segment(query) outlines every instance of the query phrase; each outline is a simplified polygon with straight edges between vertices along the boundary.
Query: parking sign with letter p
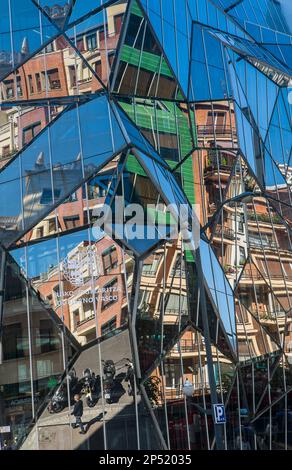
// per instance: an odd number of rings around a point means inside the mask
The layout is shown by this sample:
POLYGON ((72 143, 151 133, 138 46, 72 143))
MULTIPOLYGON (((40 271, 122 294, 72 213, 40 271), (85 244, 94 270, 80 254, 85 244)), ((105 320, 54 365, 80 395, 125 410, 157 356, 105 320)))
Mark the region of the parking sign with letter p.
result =
POLYGON ((213 405, 214 410, 215 424, 222 424, 226 423, 225 409, 224 404, 217 404, 213 405))

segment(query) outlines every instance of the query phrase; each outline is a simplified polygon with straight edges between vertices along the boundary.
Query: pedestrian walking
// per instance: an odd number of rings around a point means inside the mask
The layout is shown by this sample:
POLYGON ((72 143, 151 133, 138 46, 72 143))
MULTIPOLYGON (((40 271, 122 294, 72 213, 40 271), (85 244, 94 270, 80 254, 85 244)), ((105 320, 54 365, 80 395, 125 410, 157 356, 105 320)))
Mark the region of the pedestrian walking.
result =
POLYGON ((73 410, 74 411, 70 414, 72 415, 76 418, 76 422, 73 424, 72 425, 73 428, 75 428, 79 426, 81 430, 80 433, 81 434, 85 434, 86 432, 84 426, 82 422, 83 410, 83 403, 79 394, 76 394, 74 397, 75 402, 73 410))

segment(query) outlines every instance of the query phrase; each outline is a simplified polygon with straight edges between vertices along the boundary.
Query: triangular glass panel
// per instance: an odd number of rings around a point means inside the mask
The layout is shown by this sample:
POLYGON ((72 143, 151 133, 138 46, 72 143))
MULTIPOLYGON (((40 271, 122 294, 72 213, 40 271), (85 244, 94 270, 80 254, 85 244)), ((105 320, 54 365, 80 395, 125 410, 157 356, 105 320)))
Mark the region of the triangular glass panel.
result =
POLYGON ((179 8, 175 1, 171 1, 171 5, 163 0, 163 5, 160 7, 157 2, 142 0, 141 3, 148 17, 150 23, 168 60, 170 65, 182 88, 184 95, 187 96, 188 88, 189 57, 191 42, 191 26, 192 18, 188 8, 179 8), (176 54, 179 49, 180 54, 176 54))
POLYGON ((186 263, 187 281, 188 298, 191 321, 197 330, 204 334, 204 323, 202 315, 207 315, 208 319, 210 336, 212 344, 217 346, 221 353, 232 360, 234 360, 235 355, 230 338, 226 332, 211 293, 205 287, 206 305, 206 313, 203 309, 202 295, 199 289, 197 268, 194 260, 194 256, 192 252, 188 250, 185 250, 186 263))
POLYGON ((173 230, 173 236, 177 236, 177 224, 170 211, 166 207, 165 203, 160 194, 151 181, 151 176, 147 175, 137 159, 133 154, 130 154, 126 161, 124 169, 122 161, 116 175, 111 184, 106 202, 111 208, 111 212, 104 216, 103 228, 107 233, 115 235, 113 236, 139 256, 143 255, 162 241, 170 237, 173 230))
POLYGON ((283 85, 289 83, 289 76, 291 71, 264 48, 254 42, 246 39, 233 37, 229 36, 230 35, 214 32, 213 35, 238 54, 248 62, 250 62, 253 66, 261 71, 263 75, 267 75, 270 79, 279 84, 283 85), (279 74, 281 77, 281 81, 279 82, 279 74))
MULTIPOLYGON (((53 238, 57 234, 62 235, 85 228, 91 229, 95 232, 95 223, 99 215, 99 208, 103 206, 105 202, 105 198, 109 191, 112 180, 120 159, 124 156, 121 154, 104 166, 100 172, 82 186, 75 191, 62 203, 36 225, 19 240, 15 244, 11 245, 11 249, 35 242, 39 240, 53 238)), ((98 226, 96 232, 96 237, 98 234, 98 226)))
POLYGON ((285 102, 282 93, 280 93, 274 109, 265 143, 266 146, 270 154, 281 170, 282 169, 289 171, 291 161, 292 145, 292 131, 291 120, 285 105, 285 102))
MULTIPOLYGON (((44 410, 38 422, 38 433, 36 437, 39 450, 103 450, 107 449, 116 450, 123 448, 129 450, 138 449, 140 441, 140 448, 147 449, 156 449, 159 445, 154 426, 142 396, 135 393, 135 382, 132 382, 134 395, 129 393, 127 374, 129 367, 133 362, 129 335, 128 331, 117 330, 116 334, 103 336, 90 346, 84 349, 69 369, 69 376, 73 382, 76 392, 82 390, 85 378, 90 373, 93 381, 95 380, 94 406, 88 406, 88 399, 84 404, 83 421, 87 431, 82 436, 79 432, 68 433, 68 427, 74 425, 68 405, 68 401, 62 404, 62 413, 49 413, 48 409, 44 410), (102 393, 104 371, 106 367, 115 370, 115 374, 109 398, 103 400, 102 393), (137 429, 136 410, 139 414, 139 427, 137 429), (130 440, 128 432, 132 436, 130 440)), ((66 376, 63 381, 59 382, 52 395, 48 405, 49 409, 54 409, 55 395, 68 392, 66 376)), ((72 396, 71 408, 74 403, 72 396)))
MULTIPOLYGON (((192 328, 183 333, 171 350, 151 374, 144 382, 145 389, 151 403, 165 440, 169 448, 174 449, 207 450, 211 448, 214 429, 209 419, 211 410, 209 377, 207 370, 205 343, 203 336, 192 328)), ((214 346, 212 350, 214 373, 218 397, 218 401, 224 402, 228 394, 235 367, 228 358, 224 357, 218 349, 214 346)))
POLYGON ((17 1, 19 0, 3 0, 1 7, 1 27, 0 80, 2 80, 18 67, 25 62, 34 54, 41 50, 43 45, 48 43, 58 34, 58 30, 54 26, 40 11, 35 4, 29 0, 17 1))
POLYGON ((258 42, 262 43, 263 47, 269 51, 279 60, 283 62, 288 68, 292 69, 292 63, 290 51, 291 41, 291 36, 289 35, 274 31, 267 28, 261 28, 261 35, 258 42))
MULTIPOLYGON (((285 327, 285 310, 277 298, 274 294, 257 267, 250 259, 248 259, 237 286, 235 293, 240 302, 251 315, 252 317, 247 316, 246 320, 259 323, 263 329, 261 341, 264 348, 262 354, 270 352, 270 338, 277 344, 279 349, 282 344, 283 338, 283 319, 285 327)), ((241 323, 245 324, 245 315, 240 312, 241 318, 241 323)))
MULTIPOLYGON (((127 31, 124 42, 121 48, 118 62, 112 78, 112 90, 122 95, 132 95, 150 98, 171 99, 178 99, 182 96, 180 92, 178 83, 166 59, 162 48, 157 42, 148 20, 145 17, 137 2, 135 0, 132 4, 127 31)), ((184 74, 187 75, 187 68, 184 74)))
POLYGON ((236 328, 235 313, 234 296, 233 291, 215 254, 209 244, 201 239, 200 246, 201 259, 204 260, 202 264, 202 268, 205 279, 206 286, 210 293, 223 325, 230 342, 235 352, 237 351, 236 336, 236 328))
POLYGON ((57 106, 59 101, 70 101, 70 96, 81 95, 93 93, 102 88, 102 84, 88 67, 86 62, 78 55, 76 51, 64 36, 60 36, 50 43, 36 55, 31 58, 0 82, 2 102, 7 103, 13 102, 32 101, 32 102, 47 99, 53 99, 57 106))
POLYGON ((221 100, 226 99, 231 96, 231 88, 228 77, 226 73, 227 66, 226 59, 221 43, 210 34, 208 30, 197 24, 193 24, 193 33, 191 59, 189 90, 189 100, 194 101, 221 100))
POLYGON ((9 244, 16 241, 22 235, 28 231, 81 186, 83 182, 95 174, 126 147, 126 142, 106 97, 103 96, 78 107, 74 106, 63 114, 43 131, 32 143, 26 147, 0 175, 0 185, 3 201, 14 200, 8 205, 2 205, 1 219, 3 243, 9 244), (81 141, 79 132, 86 133, 86 139, 81 141), (10 197, 16 190, 19 197, 10 197), (66 153, 64 154, 62 141, 66 149, 66 153), (20 158, 22 162, 21 169, 19 165, 20 158), (98 145, 98 153, 96 153, 96 145, 98 145), (53 189, 51 177, 54 185, 53 189), (38 195, 36 200, 34 196, 38 195))
MULTIPOLYGON (((103 10, 90 16, 87 15, 83 21, 79 21, 78 24, 67 30, 66 35, 74 45, 88 67, 91 75, 96 75, 100 81, 104 86, 108 86, 112 67, 115 62, 120 38, 126 13, 127 5, 127 0, 111 3, 107 8, 105 3, 103 10)), ((79 87, 82 93, 87 90, 90 84, 85 73, 84 77, 80 76, 79 87)), ((91 7, 95 6, 92 3, 91 7)))
POLYGON ((55 0, 32 0, 51 20, 59 29, 63 29, 65 25, 67 18, 70 13, 73 3, 74 5, 74 0, 58 0, 58 4, 55 0))
POLYGON ((107 7, 107 6, 112 4, 112 0, 74 0, 74 4, 70 16, 69 21, 69 25, 77 23, 96 13, 96 10, 100 11, 107 7))
POLYGON ((274 110, 276 101, 278 97, 279 90, 278 86, 266 77, 254 67, 244 60, 240 60, 239 56, 235 53, 233 63, 236 75, 243 90, 251 112, 253 116, 258 129, 263 140, 265 139, 268 130, 271 117, 274 110), (261 102, 262 106, 260 107, 257 106, 258 102, 261 102))
POLYGON ((215 2, 208 0, 202 0, 196 4, 191 2, 189 5, 190 10, 192 14, 193 21, 200 23, 207 26, 211 26, 212 28, 226 32, 238 37, 246 37, 244 30, 233 18, 223 12, 222 9, 214 5, 215 2))
POLYGON ((1 415, 1 425, 10 426, 14 440, 15 448, 19 448, 32 428, 34 419, 43 405, 53 383, 57 383, 64 371, 63 352, 68 362, 72 359, 78 346, 72 334, 58 323, 29 286, 22 275, 19 268, 13 259, 7 254, 7 261, 5 269, 5 289, 4 306, 1 330, 1 368, 2 385, 0 399, 5 405, 7 413, 1 415), (17 400, 19 421, 15 422, 15 404, 17 400), (46 360, 47 368, 39 367, 46 360), (32 362, 29 355, 32 351, 32 362))
POLYGON ((159 357, 163 355, 174 346, 174 343, 189 321, 189 311, 187 291, 186 274, 184 267, 184 254, 182 253, 181 242, 176 243, 168 243, 145 258, 142 267, 136 322, 136 332, 141 370, 143 377, 148 369, 153 368, 159 357))
POLYGON ((118 101, 122 108, 130 117, 146 138, 165 161, 171 166, 173 166, 185 157, 194 147, 190 121, 189 108, 183 103, 172 103, 168 101, 160 101, 148 99, 136 98, 125 98, 118 101))
POLYGON ((281 352, 267 356, 255 358, 246 361, 246 363, 241 365, 240 372, 244 386, 249 410, 251 416, 255 415, 261 402, 267 391, 269 382, 271 381, 273 376, 276 374, 279 367, 279 362, 281 358, 281 352))
POLYGON ((40 103, 36 106, 30 106, 24 103, 22 106, 0 106, 1 132, 1 136, 0 151, 1 155, 0 160, 0 171, 2 171, 16 155, 21 150, 25 147, 51 122, 66 108, 67 104, 60 103, 57 105, 44 103, 40 103))
POLYGON ((229 393, 228 400, 225 405, 226 415, 230 417, 227 421, 226 426, 226 430, 227 440, 225 449, 229 450, 251 450, 255 448, 254 441, 254 437, 248 425, 250 416, 250 411, 244 385, 245 385, 239 369, 234 375, 233 383, 229 393))

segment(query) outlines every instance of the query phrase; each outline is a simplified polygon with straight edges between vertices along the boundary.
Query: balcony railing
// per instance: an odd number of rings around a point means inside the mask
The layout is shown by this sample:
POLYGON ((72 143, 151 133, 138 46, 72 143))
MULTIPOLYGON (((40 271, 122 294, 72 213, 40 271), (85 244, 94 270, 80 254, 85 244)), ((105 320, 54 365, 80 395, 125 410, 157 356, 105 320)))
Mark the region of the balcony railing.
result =
POLYGON ((255 317, 259 316, 260 320, 274 321, 278 318, 285 318, 287 313, 283 310, 270 310, 269 308, 263 309, 265 310, 258 309, 254 306, 250 306, 248 309, 255 317))
POLYGON ((236 129, 235 127, 215 125, 198 125, 197 128, 197 132, 199 137, 202 136, 214 135, 214 131, 216 135, 228 136, 229 138, 233 135, 236 135, 236 129))
POLYGON ((85 318, 85 319, 77 321, 77 322, 76 326, 79 327, 94 319, 95 318, 95 314, 94 314, 90 315, 91 316, 85 318))
MULTIPOLYGON (((176 399, 180 399, 184 398, 183 387, 180 385, 176 385, 173 387, 165 387, 165 398, 169 400, 176 399)), ((202 394, 202 390, 208 391, 209 389, 209 385, 207 382, 203 382, 199 384, 193 384, 194 386, 194 395, 202 394)))
POLYGON ((193 353, 197 352, 200 349, 201 352, 204 348, 204 346, 203 342, 196 343, 196 342, 190 339, 180 339, 180 344, 176 344, 174 348, 173 348, 171 352, 175 353, 179 353, 180 351, 183 353, 189 353, 187 352, 193 353))
POLYGON ((249 245, 254 248, 261 249, 265 248, 268 249, 278 249, 278 246, 276 242, 274 241, 260 240, 255 240, 249 239, 249 245))
POLYGON ((183 316, 187 316, 188 314, 188 310, 181 310, 178 308, 167 308, 166 306, 165 315, 174 316, 179 316, 179 315, 183 316))
POLYGON ((223 227, 218 225, 215 229, 215 236, 223 238, 230 240, 235 240, 235 231, 227 227, 223 227))
POLYGON ((213 176, 215 174, 222 173, 228 173, 228 175, 230 175, 233 167, 227 163, 228 164, 221 164, 220 159, 219 159, 218 163, 216 162, 208 163, 205 169, 205 175, 213 176))
POLYGON ((283 280, 288 278, 288 276, 284 275, 281 273, 277 273, 269 272, 269 274, 266 273, 262 271, 260 272, 248 270, 244 270, 244 271, 241 276, 241 277, 245 279, 258 280, 262 280, 265 278, 271 278, 271 280, 283 280))
POLYGON ((248 219, 251 221, 255 221, 269 223, 269 224, 273 223, 277 224, 282 223, 282 219, 278 216, 277 215, 261 214, 255 214, 254 211, 249 211, 247 212, 248 216, 248 219))

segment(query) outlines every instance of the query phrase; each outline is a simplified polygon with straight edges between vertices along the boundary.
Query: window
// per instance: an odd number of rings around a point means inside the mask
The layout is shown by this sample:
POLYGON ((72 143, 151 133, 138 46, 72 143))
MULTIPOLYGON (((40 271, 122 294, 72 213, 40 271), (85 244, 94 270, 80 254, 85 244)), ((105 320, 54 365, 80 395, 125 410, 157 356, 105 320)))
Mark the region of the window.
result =
POLYGON ((238 226, 238 232, 242 234, 244 233, 244 214, 240 214, 238 217, 238 223, 237 228, 238 226))
POLYGON ((5 86, 6 92, 6 98, 9 99, 14 97, 14 84, 13 80, 4 80, 4 82, 3 82, 5 86))
POLYGON ((87 50, 95 50, 97 47, 97 32, 89 34, 86 37, 86 44, 87 50))
POLYGON ((53 325, 51 321, 52 320, 43 319, 45 320, 40 320, 39 329, 39 338, 37 338, 41 351, 41 353, 45 353, 56 350, 58 342, 58 339, 54 333, 53 325))
POLYGON ((147 315, 151 307, 149 303, 151 292, 149 291, 141 290, 140 288, 138 298, 138 307, 140 316, 147 315))
POLYGON ((27 144, 40 132, 41 128, 41 122, 37 122, 23 129, 22 136, 22 143, 23 145, 27 144))
POLYGON ((117 278, 115 278, 103 287, 102 292, 102 310, 109 307, 113 303, 117 302, 118 298, 118 282, 117 278))
POLYGON ((42 90, 42 85, 40 77, 40 75, 41 74, 37 73, 35 75, 36 84, 37 92, 39 92, 39 94, 42 90))
POLYGON ((94 65, 95 66, 95 70, 96 74, 100 77, 102 77, 102 66, 101 61, 97 61, 94 65))
POLYGON ((49 220, 49 233, 57 231, 57 225, 55 217, 54 219, 49 220))
POLYGON ((53 42, 49 44, 48 44, 45 49, 45 53, 50 53, 54 51, 54 46, 53 42))
POLYGON ((33 82, 32 75, 28 75, 28 78, 29 90, 32 95, 34 92, 33 82))
POLYGON ((23 94, 22 90, 21 77, 19 76, 18 75, 16 79, 17 87, 17 96, 22 96, 23 94))
POLYGON ((50 90, 61 89, 61 83, 59 77, 59 73, 58 69, 52 69, 47 72, 48 76, 49 86, 50 90))
POLYGON ((119 14, 114 17, 115 33, 118 34, 120 33, 122 25, 123 17, 124 16, 123 14, 119 14))
POLYGON ((110 248, 103 252, 102 256, 104 271, 105 275, 109 273, 118 266, 118 256, 117 251, 115 246, 110 247, 110 248))
POLYGON ((239 247, 240 257, 239 261, 239 265, 242 266, 244 265, 246 260, 246 256, 244 247, 239 247))
MULTIPOLYGON (((48 205, 53 203, 53 193, 52 189, 48 188, 44 188, 42 193, 40 201, 40 204, 44 205, 48 205)), ((56 189, 54 191, 54 198, 55 200, 59 198, 62 190, 56 189)))
POLYGON ((76 68, 73 64, 72 66, 69 66, 69 70, 70 84, 71 87, 76 87, 77 83, 77 79, 76 68))
POLYGON ((79 309, 77 309, 73 311, 73 321, 74 329, 75 331, 80 321, 80 314, 79 309))
POLYGON ((176 259, 173 267, 171 273, 171 277, 176 277, 180 278, 180 277, 184 278, 185 276, 185 271, 184 260, 183 260, 181 255, 178 255, 176 259))
POLYGON ((64 219, 64 223, 67 230, 72 229, 80 226, 80 219, 79 215, 74 215, 72 216, 65 216, 64 219))
POLYGON ((117 317, 115 316, 110 320, 102 325, 101 328, 101 335, 104 335, 116 329, 117 325, 117 317))
POLYGON ((165 386, 168 388, 176 388, 181 382, 182 371, 181 370, 181 365, 177 362, 173 362, 170 360, 166 360, 165 363, 165 386))
POLYGON ((36 237, 38 238, 42 238, 44 235, 44 227, 38 227, 36 231, 36 237))
POLYGON ((158 268, 161 258, 160 256, 152 255, 152 257, 147 258, 142 270, 144 276, 148 276, 153 277, 151 276, 156 276, 158 272, 158 268))
POLYGON ((3 145, 2 152, 2 157, 5 157, 9 155, 10 151, 10 146, 8 145, 4 146, 3 145))
POLYGON ((208 111, 207 122, 207 127, 211 129, 215 128, 215 131, 219 132, 224 130, 225 125, 225 121, 226 113, 224 112, 216 112, 212 113, 211 110, 209 113, 208 111))
POLYGON ((21 323, 17 323, 5 326, 4 325, 3 334, 2 344, 3 350, 3 356, 4 360, 8 360, 13 359, 24 357, 24 335, 23 337, 22 327, 21 323))
MULTIPOLYGON (((178 315, 181 310, 182 315, 183 314, 187 313, 187 299, 186 295, 172 294, 168 296, 166 296, 166 309, 165 307, 166 314, 171 314, 178 315)), ((162 302, 162 298, 161 296, 161 300, 162 302)))

